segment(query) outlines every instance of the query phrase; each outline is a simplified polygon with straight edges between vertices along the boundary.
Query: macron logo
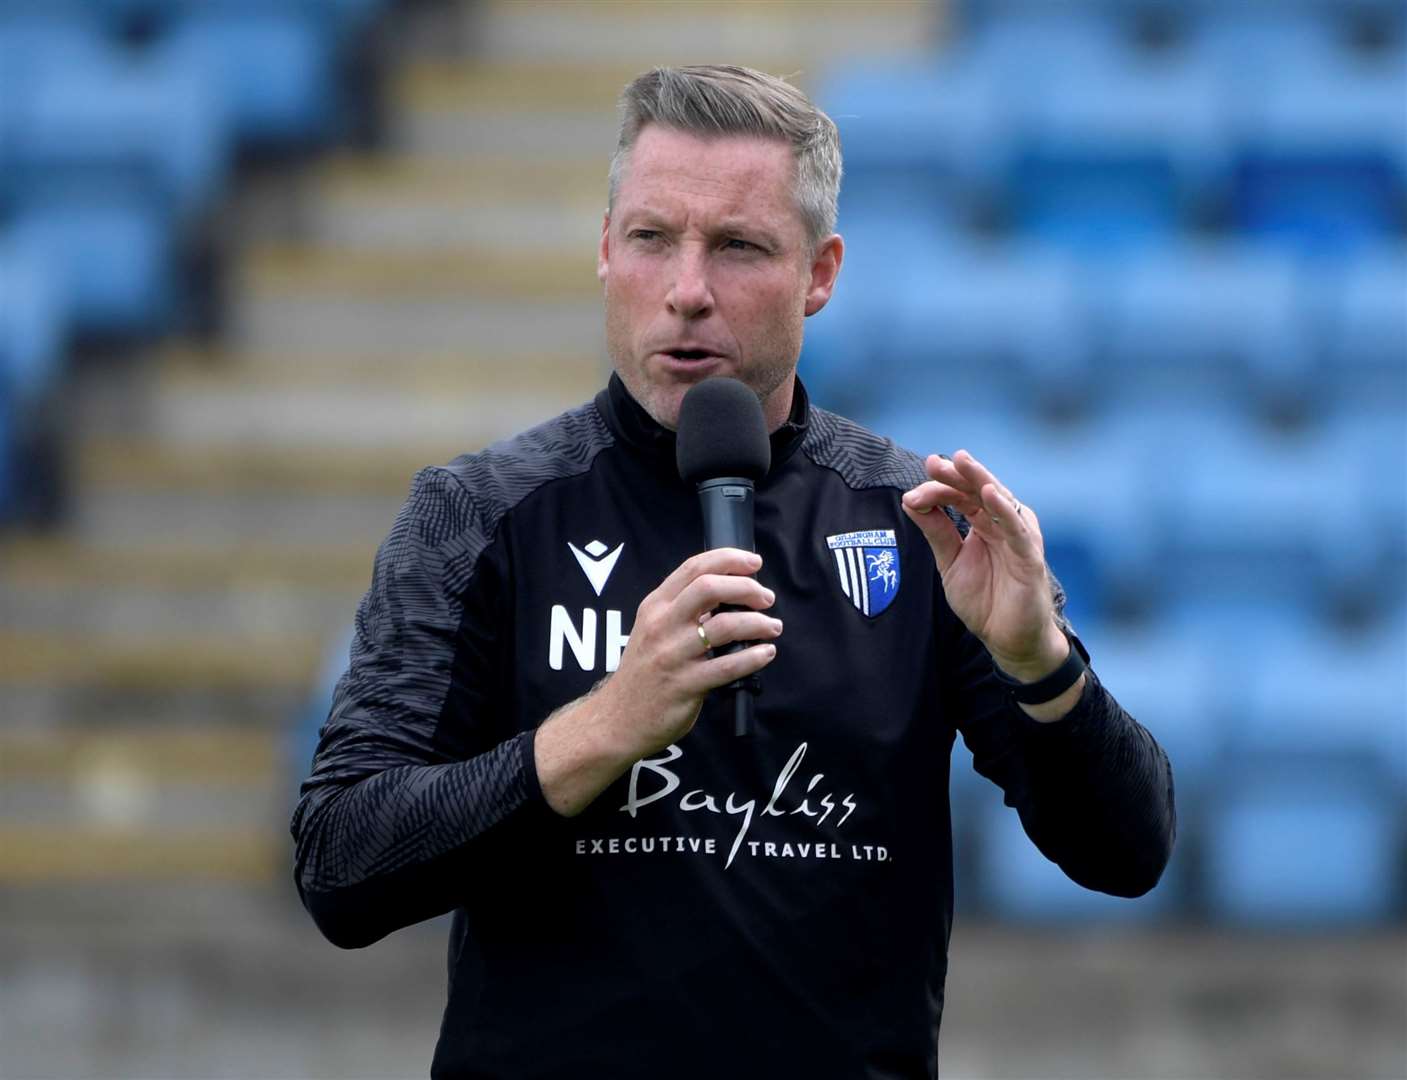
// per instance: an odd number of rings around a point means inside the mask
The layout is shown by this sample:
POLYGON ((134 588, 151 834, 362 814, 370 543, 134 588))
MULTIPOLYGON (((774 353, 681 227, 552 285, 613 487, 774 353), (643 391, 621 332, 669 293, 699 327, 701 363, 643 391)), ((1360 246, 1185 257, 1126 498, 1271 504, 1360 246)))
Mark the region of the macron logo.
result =
POLYGON ((592 540, 583 550, 568 542, 569 548, 599 598, 623 550, 623 542, 610 552, 601 540, 592 540))

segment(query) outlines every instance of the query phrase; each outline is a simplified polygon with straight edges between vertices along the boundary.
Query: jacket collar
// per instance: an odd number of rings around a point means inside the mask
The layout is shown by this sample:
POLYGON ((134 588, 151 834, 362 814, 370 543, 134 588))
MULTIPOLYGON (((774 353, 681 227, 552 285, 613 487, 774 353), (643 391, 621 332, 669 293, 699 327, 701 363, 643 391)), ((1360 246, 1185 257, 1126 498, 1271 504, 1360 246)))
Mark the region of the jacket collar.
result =
MULTIPOLYGON (((665 428, 652 418, 629 393, 618 374, 612 373, 607 386, 595 398, 596 406, 617 438, 661 469, 677 477, 675 433, 665 428)), ((807 431, 810 413, 809 397, 800 379, 795 377, 792 406, 788 419, 770 435, 772 457, 769 479, 800 445, 807 431)))

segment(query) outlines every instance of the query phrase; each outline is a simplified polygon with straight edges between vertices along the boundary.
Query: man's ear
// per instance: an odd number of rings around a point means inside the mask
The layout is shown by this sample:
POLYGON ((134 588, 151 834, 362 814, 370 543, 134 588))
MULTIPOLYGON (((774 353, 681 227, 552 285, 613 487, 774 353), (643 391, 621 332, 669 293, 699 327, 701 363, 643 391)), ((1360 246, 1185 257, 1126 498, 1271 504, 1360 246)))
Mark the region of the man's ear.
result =
POLYGON ((597 277, 603 285, 607 278, 609 259, 609 240, 610 214, 608 210, 603 216, 603 221, 598 253, 597 277))
POLYGON ((806 295, 804 314, 810 316, 821 310, 831 298, 842 263, 844 252, 844 243, 840 234, 832 234, 818 246, 811 262, 810 279, 806 295))

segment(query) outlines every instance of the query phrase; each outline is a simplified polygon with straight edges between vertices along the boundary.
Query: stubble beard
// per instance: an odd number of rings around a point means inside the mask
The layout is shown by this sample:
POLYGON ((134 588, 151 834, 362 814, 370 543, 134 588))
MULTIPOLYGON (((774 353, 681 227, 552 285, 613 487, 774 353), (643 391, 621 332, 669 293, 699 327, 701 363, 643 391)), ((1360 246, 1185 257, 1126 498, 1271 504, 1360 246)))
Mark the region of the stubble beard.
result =
MULTIPOLYGON (((608 297, 606 303, 606 345, 613 367, 632 397, 655 421, 668 430, 676 430, 680 400, 689 387, 672 384, 661 385, 652 381, 648 369, 648 356, 635 356, 629 340, 628 323, 610 302, 608 297)), ((767 400, 795 376, 801 343, 799 332, 794 342, 787 340, 793 335, 780 333, 763 344, 766 354, 773 357, 791 355, 790 361, 779 360, 747 364, 743 370, 730 373, 757 394, 765 409, 767 400)))

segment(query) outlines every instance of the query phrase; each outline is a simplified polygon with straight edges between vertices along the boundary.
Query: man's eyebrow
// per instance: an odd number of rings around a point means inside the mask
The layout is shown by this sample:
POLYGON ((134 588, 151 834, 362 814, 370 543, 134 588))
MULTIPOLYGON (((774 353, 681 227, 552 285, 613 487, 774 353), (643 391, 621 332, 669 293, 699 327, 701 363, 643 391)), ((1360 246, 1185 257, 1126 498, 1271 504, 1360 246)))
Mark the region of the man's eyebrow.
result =
POLYGON ((742 218, 725 218, 718 223, 717 231, 725 234, 755 237, 769 246, 775 247, 780 245, 780 238, 764 225, 742 218))
POLYGON ((633 223, 657 224, 668 226, 670 222, 670 216, 665 212, 652 207, 635 207, 626 212, 623 216, 624 220, 633 223))

